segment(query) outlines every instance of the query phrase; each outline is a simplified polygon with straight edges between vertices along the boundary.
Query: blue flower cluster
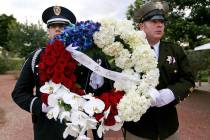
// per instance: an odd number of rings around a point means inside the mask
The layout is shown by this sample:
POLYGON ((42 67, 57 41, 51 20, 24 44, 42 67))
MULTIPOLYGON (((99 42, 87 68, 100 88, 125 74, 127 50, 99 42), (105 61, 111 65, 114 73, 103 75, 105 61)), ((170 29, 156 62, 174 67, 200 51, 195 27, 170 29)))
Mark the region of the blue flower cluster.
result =
POLYGON ((64 44, 66 46, 72 44, 73 47, 77 46, 78 48, 76 49, 80 51, 84 51, 86 50, 92 46, 94 42, 93 39, 93 35, 97 30, 98 32, 101 25, 101 24, 97 22, 96 23, 92 21, 88 20, 89 21, 85 21, 77 22, 74 26, 73 24, 69 26, 65 27, 64 31, 59 35, 54 38, 57 39, 61 40, 64 44))

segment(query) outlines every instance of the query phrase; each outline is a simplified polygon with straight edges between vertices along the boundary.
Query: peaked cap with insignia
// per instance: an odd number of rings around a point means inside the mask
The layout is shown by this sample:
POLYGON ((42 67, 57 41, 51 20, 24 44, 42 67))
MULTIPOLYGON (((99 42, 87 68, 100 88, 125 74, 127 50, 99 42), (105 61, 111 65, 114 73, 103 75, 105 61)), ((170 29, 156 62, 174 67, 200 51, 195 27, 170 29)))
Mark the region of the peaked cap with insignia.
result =
POLYGON ((75 24, 76 22, 76 18, 74 14, 68 9, 64 7, 60 6, 53 6, 48 8, 43 12, 42 17, 43 22, 47 24, 47 28, 48 27, 52 24, 59 23, 63 24, 67 24, 67 25, 71 23, 75 24))
POLYGON ((149 0, 151 1, 146 2, 137 10, 135 11, 134 16, 134 21, 137 22, 143 22, 149 20, 153 20, 157 19, 164 20, 164 15, 169 11, 169 7, 167 2, 159 0, 149 0))

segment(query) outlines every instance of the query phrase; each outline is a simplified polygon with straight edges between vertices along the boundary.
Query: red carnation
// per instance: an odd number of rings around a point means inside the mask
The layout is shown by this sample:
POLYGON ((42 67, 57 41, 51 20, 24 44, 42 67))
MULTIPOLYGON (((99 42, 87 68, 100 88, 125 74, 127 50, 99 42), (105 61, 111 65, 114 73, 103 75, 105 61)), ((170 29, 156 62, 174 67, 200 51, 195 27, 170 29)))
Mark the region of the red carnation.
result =
POLYGON ((43 93, 41 93, 41 102, 46 104, 47 106, 48 104, 48 98, 49 94, 43 93))
POLYGON ((99 114, 95 114, 94 116, 98 122, 103 116, 103 114, 101 113, 97 113, 99 114))
POLYGON ((45 57, 45 61, 46 65, 50 65, 51 66, 55 64, 56 60, 55 61, 54 57, 50 56, 46 58, 45 57))
POLYGON ((63 77, 62 82, 62 84, 68 88, 72 91, 72 88, 74 84, 71 80, 65 77, 63 77))
POLYGON ((62 82, 63 77, 62 73, 57 73, 55 72, 52 78, 52 81, 57 84, 62 82))
POLYGON ((116 122, 114 116, 115 115, 109 114, 107 118, 104 123, 105 125, 110 126, 115 125, 116 122))
POLYGON ((47 74, 43 73, 39 74, 39 79, 41 83, 45 83, 47 80, 47 74))
POLYGON ((70 62, 67 66, 67 67, 73 71, 75 71, 76 67, 77 67, 77 63, 73 60, 71 61, 70 62))
POLYGON ((63 68, 67 66, 68 63, 66 59, 62 57, 58 60, 58 62, 57 63, 63 67, 63 68))
POLYGON ((47 66, 43 63, 39 63, 39 68, 40 70, 44 70, 46 67, 47 66))
POLYGON ((80 88, 76 88, 76 93, 81 96, 85 94, 84 90, 80 88))
MULTIPOLYGON (((122 98, 124 94, 124 92, 120 91, 116 91, 116 92, 112 90, 113 91, 101 93, 103 94, 98 98, 100 99, 105 103, 105 107, 104 111, 106 111, 110 106, 110 111, 108 116, 106 120, 105 121, 105 125, 110 126, 114 125, 116 122, 115 118, 113 117, 118 114, 117 105, 120 101, 121 97, 122 98)), ((97 116, 103 115, 103 113, 99 113, 101 114, 97 114, 96 117, 100 118, 97 116)))
POLYGON ((72 73, 69 77, 70 80, 71 78, 71 81, 75 83, 77 79, 76 80, 76 76, 72 73))
POLYGON ((63 58, 64 58, 68 61, 72 59, 72 57, 70 53, 67 51, 66 50, 62 51, 62 54, 61 54, 63 58))

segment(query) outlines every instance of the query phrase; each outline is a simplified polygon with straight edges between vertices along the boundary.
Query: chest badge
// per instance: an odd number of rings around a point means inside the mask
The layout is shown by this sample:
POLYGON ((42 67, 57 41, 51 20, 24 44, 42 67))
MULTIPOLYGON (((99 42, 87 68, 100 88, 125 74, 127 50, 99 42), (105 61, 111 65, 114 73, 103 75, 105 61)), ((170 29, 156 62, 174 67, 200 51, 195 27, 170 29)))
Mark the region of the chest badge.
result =
POLYGON ((176 62, 176 61, 175 57, 171 56, 167 56, 167 57, 166 61, 170 64, 175 64, 176 62))

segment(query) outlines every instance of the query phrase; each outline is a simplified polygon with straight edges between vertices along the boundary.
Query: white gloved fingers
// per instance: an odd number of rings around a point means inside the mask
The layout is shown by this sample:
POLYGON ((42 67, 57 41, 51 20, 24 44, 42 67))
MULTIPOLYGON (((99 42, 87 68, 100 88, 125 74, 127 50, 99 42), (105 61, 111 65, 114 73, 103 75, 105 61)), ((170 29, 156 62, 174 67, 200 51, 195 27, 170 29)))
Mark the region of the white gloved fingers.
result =
POLYGON ((151 101, 151 105, 152 107, 156 106, 157 107, 161 107, 168 104, 174 100, 175 100, 175 97, 172 91, 169 89, 168 88, 162 89, 158 91, 157 89, 153 88, 152 87, 149 91, 149 95, 150 95, 152 100, 151 101))
POLYGON ((157 105, 157 101, 159 100, 160 96, 160 94, 158 90, 154 88, 150 88, 152 89, 148 89, 150 90, 148 91, 151 98, 151 105, 152 107, 157 105))
POLYGON ((97 74, 98 73, 92 72, 90 77, 90 81, 89 84, 93 89, 97 89, 101 87, 102 87, 102 86, 104 83, 104 77, 97 74))
POLYGON ((161 107, 168 104, 174 100, 175 100, 175 97, 173 93, 170 89, 166 88, 167 89, 163 89, 159 91, 160 95, 160 97, 156 106, 159 107, 161 107))

